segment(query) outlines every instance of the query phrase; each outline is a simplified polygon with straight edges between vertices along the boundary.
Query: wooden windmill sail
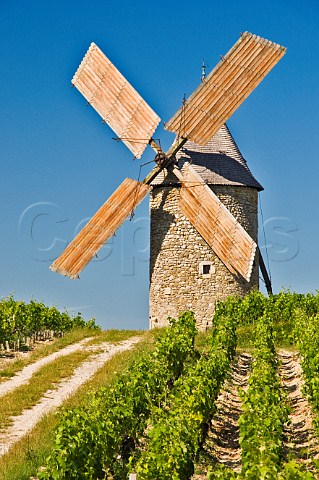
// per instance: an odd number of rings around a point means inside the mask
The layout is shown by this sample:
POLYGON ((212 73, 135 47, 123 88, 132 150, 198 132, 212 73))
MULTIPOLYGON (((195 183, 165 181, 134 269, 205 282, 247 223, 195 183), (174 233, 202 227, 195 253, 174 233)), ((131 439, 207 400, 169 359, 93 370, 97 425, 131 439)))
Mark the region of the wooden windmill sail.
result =
MULTIPOLYGON (((141 183, 127 178, 97 212, 61 255, 51 266, 52 270, 72 278, 77 278, 79 274, 126 219, 134 208, 144 199, 151 189, 151 184, 164 168, 172 172, 182 184, 179 208, 232 274, 243 276, 249 282, 255 256, 258 248, 254 241, 226 207, 203 181, 191 164, 184 163, 182 170, 177 166, 176 155, 188 139, 204 146, 216 133, 287 51, 284 47, 252 34, 245 32, 194 92, 171 119, 166 124, 166 128, 177 135, 177 139, 165 154, 151 137, 161 120, 97 46, 93 42, 71 81, 106 122, 138 159, 149 143, 156 153, 155 161, 156 165, 141 183)), ((267 273, 264 269, 263 273, 267 278, 267 273)))

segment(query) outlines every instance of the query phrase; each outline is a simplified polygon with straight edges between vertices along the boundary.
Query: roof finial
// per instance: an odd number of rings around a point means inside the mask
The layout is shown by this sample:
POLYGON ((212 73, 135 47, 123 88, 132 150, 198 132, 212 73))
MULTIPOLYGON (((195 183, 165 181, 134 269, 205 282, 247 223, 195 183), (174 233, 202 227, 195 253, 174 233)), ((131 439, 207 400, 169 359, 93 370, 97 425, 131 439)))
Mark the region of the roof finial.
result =
POLYGON ((201 70, 202 72, 201 77, 201 81, 203 82, 206 76, 206 71, 207 65, 205 63, 204 58, 203 60, 201 70))

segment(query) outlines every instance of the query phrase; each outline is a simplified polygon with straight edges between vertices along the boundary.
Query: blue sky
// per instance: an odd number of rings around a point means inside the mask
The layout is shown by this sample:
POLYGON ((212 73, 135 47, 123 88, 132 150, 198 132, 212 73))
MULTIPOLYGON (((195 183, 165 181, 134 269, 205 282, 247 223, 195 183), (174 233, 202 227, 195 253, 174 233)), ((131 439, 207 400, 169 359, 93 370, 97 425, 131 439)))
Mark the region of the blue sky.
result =
MULTIPOLYGON (((32 297, 61 308, 82 312, 87 319, 93 316, 106 328, 148 328, 148 294, 149 220, 147 200, 138 208, 133 222, 127 222, 110 244, 103 249, 98 259, 90 264, 75 282, 50 271, 49 266, 79 229, 126 177, 137 178, 140 164, 152 160, 152 150, 148 148, 141 161, 134 161, 126 147, 113 141, 113 134, 75 88, 70 89, 70 81, 89 45, 94 40, 165 122, 180 106, 184 93, 188 96, 199 85, 202 59, 212 69, 238 38, 240 32, 247 30, 286 46, 287 54, 229 121, 228 125, 252 172, 266 189, 260 195, 274 291, 287 287, 300 292, 315 291, 318 287, 318 178, 319 42, 319 5, 316 0, 212 1, 138 2, 80 1, 0 0, 1 177, 0 192, 1 206, 0 297, 13 293, 17 299, 28 300, 32 297)), ((160 127, 155 135, 167 149, 174 137, 160 127)), ((265 256, 263 232, 261 227, 260 245, 265 256)))

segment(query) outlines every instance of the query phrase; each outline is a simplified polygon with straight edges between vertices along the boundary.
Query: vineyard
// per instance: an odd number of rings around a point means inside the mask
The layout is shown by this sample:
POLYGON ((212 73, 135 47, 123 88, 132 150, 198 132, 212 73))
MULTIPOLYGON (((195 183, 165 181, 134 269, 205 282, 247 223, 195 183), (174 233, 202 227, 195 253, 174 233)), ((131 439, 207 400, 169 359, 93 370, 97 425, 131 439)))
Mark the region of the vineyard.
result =
POLYGON ((5 351, 20 349, 26 349, 31 346, 35 339, 46 339, 56 335, 60 335, 75 328, 81 328, 85 327, 94 329, 99 328, 95 324, 95 320, 92 319, 87 322, 82 318, 80 313, 76 316, 72 316, 65 312, 61 312, 55 307, 49 307, 32 299, 29 304, 22 301, 17 301, 11 296, 0 301, 0 351, 5 351))
MULTIPOLYGON (((62 409, 51 437, 49 452, 33 474, 38 480, 87 479, 189 480, 238 479, 319 479, 319 295, 283 292, 268 298, 256 291, 243 298, 231 298, 217 305, 213 328, 205 333, 197 332, 193 313, 185 312, 176 320, 170 318, 170 326, 150 333, 151 342, 132 353, 126 367, 119 368, 110 381, 87 393, 82 401, 74 407, 62 409)), ((53 327, 41 320, 42 329, 53 327)), ((10 315, 18 316, 12 308, 10 315)))

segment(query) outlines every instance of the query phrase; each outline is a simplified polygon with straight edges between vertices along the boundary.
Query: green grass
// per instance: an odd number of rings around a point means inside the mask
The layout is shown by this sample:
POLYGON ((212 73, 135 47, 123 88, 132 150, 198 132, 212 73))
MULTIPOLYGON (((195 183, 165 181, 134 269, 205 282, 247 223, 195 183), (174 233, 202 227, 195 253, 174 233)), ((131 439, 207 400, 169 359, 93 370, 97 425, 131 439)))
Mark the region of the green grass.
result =
MULTIPOLYGON (((292 331, 293 325, 288 323, 282 323, 278 322, 273 324, 274 335, 274 339, 275 347, 278 349, 282 348, 287 349, 294 349, 295 347, 292 337, 292 331)), ((250 325, 239 326, 237 330, 237 339, 238 337, 237 347, 240 352, 244 350, 249 352, 253 348, 254 334, 254 324, 248 324, 250 325)))
POLYGON ((96 338, 98 338, 99 342, 104 342, 116 343, 127 339, 133 336, 143 335, 146 332, 139 330, 116 330, 112 329, 114 330, 107 330, 100 332, 99 332, 98 336, 86 343, 88 344, 85 345, 92 345, 96 343, 96 338))
MULTIPOLYGON (((65 356, 60 357, 36 371, 28 383, 16 388, 11 392, 1 397, 0 406, 0 429, 7 427, 12 423, 11 417, 19 415, 26 409, 30 408, 38 402, 47 390, 56 388, 61 380, 70 377, 78 366, 92 355, 100 352, 98 351, 80 350, 65 356)), ((132 331, 122 330, 124 331, 106 331, 97 336, 86 345, 97 345, 103 342, 108 341, 113 344, 126 339, 132 336, 132 331)))
MULTIPOLYGON (((54 438, 54 431, 59 419, 59 409, 56 413, 52 413, 45 416, 29 434, 14 445, 7 454, 0 458, 0 464, 1 480, 29 480, 31 476, 35 476, 39 467, 45 463, 45 460, 50 453, 54 438)), ((78 406, 87 402, 91 391, 102 386, 110 385, 115 381, 119 374, 129 369, 131 364, 147 351, 153 348, 154 338, 154 332, 148 332, 143 334, 142 340, 131 349, 114 355, 92 378, 92 379, 81 387, 64 403, 63 408, 68 409, 78 406)), ((138 332, 126 331, 126 334, 120 332, 111 334, 116 338, 123 339, 121 335, 128 335, 128 337, 136 334, 138 332)))
POLYGON ((59 358, 43 367, 34 373, 30 381, 26 384, 16 388, 9 393, 1 397, 0 406, 0 430, 12 424, 11 417, 19 415, 26 409, 30 408, 38 402, 47 390, 56 388, 61 380, 71 376, 76 368, 90 356, 94 353, 92 352, 80 351, 59 358))
POLYGON ((108 341, 114 343, 127 339, 132 336, 141 334, 141 331, 119 330, 107 330, 101 332, 86 328, 84 329, 77 329, 67 333, 62 338, 54 339, 51 343, 37 344, 36 349, 27 353, 25 357, 20 357, 14 360, 8 365, 0 366, 0 382, 5 381, 16 374, 26 366, 31 364, 40 359, 60 350, 72 344, 77 343, 88 337, 94 337, 85 345, 91 345, 105 341, 108 341))
POLYGON ((198 332, 195 338, 195 348, 200 351, 205 351, 208 347, 208 342, 207 344, 208 337, 210 333, 210 330, 206 331, 202 331, 198 332))
POLYGON ((48 343, 40 343, 36 344, 36 348, 26 353, 21 357, 15 359, 8 365, 6 364, 0 367, 0 380, 4 381, 9 377, 13 376, 24 367, 42 358, 62 349, 69 345, 76 343, 88 337, 96 337, 101 333, 91 329, 77 329, 67 333, 61 338, 56 338, 52 341, 48 343))
MULTIPOLYGON (((276 348, 295 349, 291 334, 293 326, 291 324, 278 322, 274 324, 274 339, 276 348)), ((253 349, 254 333, 254 324, 249 324, 247 325, 239 326, 237 330, 237 347, 238 351, 245 351, 249 352, 253 349)), ((210 334, 209 329, 207 332, 199 332, 196 338, 195 347, 201 352, 205 352, 207 349, 207 339, 210 334)))

